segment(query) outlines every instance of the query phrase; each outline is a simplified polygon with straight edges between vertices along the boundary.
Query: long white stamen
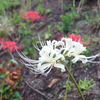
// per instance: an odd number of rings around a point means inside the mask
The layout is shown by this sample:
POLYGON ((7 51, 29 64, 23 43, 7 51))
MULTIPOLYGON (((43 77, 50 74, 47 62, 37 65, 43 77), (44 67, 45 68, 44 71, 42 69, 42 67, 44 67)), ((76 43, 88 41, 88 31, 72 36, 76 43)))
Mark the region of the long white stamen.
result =
POLYGON ((44 42, 46 41, 40 41, 40 37, 39 36, 39 40, 41 47, 41 48, 40 50, 38 46, 33 44, 35 48, 39 51, 39 56, 38 60, 33 60, 29 58, 23 54, 22 54, 17 51, 22 60, 21 61, 26 67, 30 69, 32 73, 37 74, 41 74, 47 76, 49 72, 50 72, 53 67, 55 67, 60 68, 63 73, 64 71, 64 64, 60 62, 65 62, 65 59, 69 57, 71 58, 69 59, 74 58, 71 60, 74 64, 75 63, 78 61, 82 61, 82 63, 88 63, 86 62, 95 63, 100 63, 100 61, 95 61, 96 56, 97 57, 100 57, 100 54, 95 55, 90 57, 86 57, 85 55, 81 55, 82 52, 85 51, 86 51, 86 47, 85 47, 79 42, 72 41, 72 39, 66 38, 64 38, 60 41, 52 40, 54 41, 50 41, 44 42))
POLYGON ((39 52, 40 50, 38 46, 33 44, 33 45, 35 48, 35 50, 36 48, 39 52))

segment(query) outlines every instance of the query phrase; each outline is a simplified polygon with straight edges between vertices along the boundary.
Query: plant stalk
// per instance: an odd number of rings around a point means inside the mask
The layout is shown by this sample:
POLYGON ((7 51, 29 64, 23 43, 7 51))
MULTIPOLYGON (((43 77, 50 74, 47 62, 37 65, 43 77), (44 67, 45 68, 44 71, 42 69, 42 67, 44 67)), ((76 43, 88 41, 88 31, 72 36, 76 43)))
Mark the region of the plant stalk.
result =
MULTIPOLYGON (((68 82, 66 85, 66 90, 64 98, 64 100, 66 100, 68 91, 67 89, 67 85, 69 85, 69 84, 68 82)), ((71 71, 72 63, 73 62, 70 62, 69 71, 71 71)), ((67 81, 69 82, 70 80, 70 75, 68 73, 68 77, 67 81)))
POLYGON ((79 92, 82 99, 82 100, 86 100, 85 99, 79 87, 78 86, 77 82, 76 81, 72 75, 69 69, 65 66, 65 69, 68 73, 72 79, 78 91, 79 92))

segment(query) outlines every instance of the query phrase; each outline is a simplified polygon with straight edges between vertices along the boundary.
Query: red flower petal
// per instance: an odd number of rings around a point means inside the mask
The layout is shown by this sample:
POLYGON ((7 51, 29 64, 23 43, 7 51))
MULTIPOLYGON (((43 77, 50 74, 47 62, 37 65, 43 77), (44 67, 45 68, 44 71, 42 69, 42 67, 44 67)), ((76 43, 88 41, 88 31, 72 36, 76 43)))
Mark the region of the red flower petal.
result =
POLYGON ((9 51, 11 53, 19 49, 23 49, 23 47, 18 47, 16 42, 12 41, 6 41, 3 46, 2 48, 5 52, 9 51))
POLYGON ((81 44, 85 44, 88 45, 92 43, 90 42, 82 42, 82 37, 80 35, 76 35, 73 34, 69 35, 69 39, 70 37, 73 41, 78 42, 80 42, 81 44))
POLYGON ((41 20, 39 19, 46 17, 44 16, 40 16, 37 11, 30 11, 28 12, 27 12, 24 19, 26 20, 30 20, 31 19, 33 23, 35 20, 41 20))

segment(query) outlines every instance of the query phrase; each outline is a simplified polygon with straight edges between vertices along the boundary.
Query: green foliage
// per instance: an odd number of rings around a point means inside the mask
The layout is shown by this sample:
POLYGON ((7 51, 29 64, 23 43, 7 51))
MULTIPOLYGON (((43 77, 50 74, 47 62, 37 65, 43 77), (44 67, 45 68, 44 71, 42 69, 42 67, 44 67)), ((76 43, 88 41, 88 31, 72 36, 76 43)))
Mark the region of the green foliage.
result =
MULTIPOLYGON (((8 75, 9 74, 1 73, 0 76, 0 84, 1 82, 0 89, 0 100, 6 99, 7 100, 23 100, 23 99, 18 91, 14 91, 12 87, 7 83, 5 83, 5 79, 8 75)), ((17 85, 19 84, 15 84, 15 86, 17 85)))
POLYGON ((67 10, 72 9, 70 8, 74 5, 70 4, 66 4, 68 5, 64 5, 64 9, 67 10))
POLYGON ((45 14, 50 14, 51 12, 50 8, 49 10, 48 8, 45 12, 45 14))
POLYGON ((70 91, 74 85, 71 81, 67 80, 66 82, 66 86, 63 86, 68 90, 66 91, 70 91))
POLYGON ((86 77, 83 81, 81 80, 80 79, 78 84, 81 90, 86 91, 87 91, 91 88, 97 84, 91 82, 93 82, 93 79, 92 79, 88 81, 87 82, 86 77))
POLYGON ((12 22, 13 24, 17 24, 22 23, 23 19, 23 18, 20 17, 18 13, 19 12, 13 11, 12 22))
POLYGON ((45 35, 45 39, 49 39, 52 35, 51 33, 46 32, 45 35))
POLYGON ((46 26, 48 27, 48 32, 45 33, 45 39, 47 39, 51 38, 52 34, 51 35, 52 31, 52 26, 50 25, 46 26))
POLYGON ((24 14, 31 9, 32 5, 32 0, 19 0, 20 4, 21 9, 20 7, 20 13, 23 14, 24 14))
POLYGON ((60 25, 56 25, 58 30, 61 31, 63 31, 63 26, 61 22, 60 25))
POLYGON ((27 23, 23 22, 22 22, 19 24, 19 28, 18 32, 20 36, 23 40, 22 40, 25 47, 24 50, 24 54, 27 55, 31 55, 33 58, 33 55, 35 59, 36 55, 36 50, 33 45, 32 43, 34 43, 35 44, 37 40, 37 38, 35 38, 33 31, 32 29, 31 31, 30 25, 30 21, 25 22, 27 23))
POLYGON ((45 6, 43 1, 38 1, 40 2, 37 7, 36 10, 37 11, 41 14, 45 14, 44 13, 46 14, 50 14, 51 12, 51 10, 50 9, 46 9, 45 11, 45 6))
POLYGON ((83 15, 85 19, 80 23, 87 23, 91 28, 98 29, 100 26, 100 14, 98 10, 96 8, 95 10, 89 13, 90 12, 84 12, 83 15))
POLYGON ((76 34, 80 34, 81 32, 81 30, 79 30, 75 29, 74 32, 76 34))
POLYGON ((12 20, 10 16, 4 15, 6 16, 0 16, 0 36, 8 36, 9 35, 10 37, 12 30, 13 32, 13 29, 12 20))
POLYGON ((0 75, 0 79, 3 79, 7 77, 8 75, 4 73, 1 73, 0 75))
POLYGON ((40 14, 43 14, 45 12, 44 7, 44 3, 41 2, 37 7, 36 11, 37 10, 40 14))
POLYGON ((26 48, 25 47, 24 54, 26 55, 30 55, 36 57, 35 54, 36 56, 36 50, 32 44, 32 42, 33 44, 35 40, 32 41, 32 38, 31 40, 29 39, 24 39, 23 41, 26 48))
POLYGON ((0 14, 6 9, 10 8, 11 6, 15 6, 19 4, 19 1, 17 0, 0 0, 0 11, 1 13, 0 14))
POLYGON ((2 92, 4 97, 4 98, 8 100, 8 99, 11 100, 23 100, 19 92, 18 91, 14 92, 12 88, 8 85, 9 86, 4 87, 2 92))
POLYGON ((23 30, 19 30, 19 32, 22 36, 26 37, 30 37, 33 36, 32 31, 29 29, 21 29, 23 30))
POLYGON ((90 63, 86 63, 85 65, 84 63, 84 67, 86 67, 90 66, 90 63))
POLYGON ((23 43, 25 47, 24 52, 25 55, 30 55, 36 57, 36 50, 33 45, 32 43, 34 43, 35 44, 37 40, 37 38, 35 38, 32 30, 28 29, 21 29, 23 30, 19 30, 19 34, 23 37, 23 43))
POLYGON ((90 56, 90 47, 89 49, 88 47, 86 51, 81 54, 84 54, 86 56, 90 56))
POLYGON ((62 22, 62 27, 64 32, 69 32, 70 31, 73 24, 74 19, 78 18, 78 14, 74 11, 70 12, 72 13, 66 13, 66 14, 61 16, 61 20, 63 23, 62 22))
POLYGON ((97 98, 95 99, 93 100, 100 100, 97 98))
POLYGON ((9 60, 7 65, 10 66, 11 64, 15 64, 18 65, 18 62, 16 60, 12 59, 9 60))

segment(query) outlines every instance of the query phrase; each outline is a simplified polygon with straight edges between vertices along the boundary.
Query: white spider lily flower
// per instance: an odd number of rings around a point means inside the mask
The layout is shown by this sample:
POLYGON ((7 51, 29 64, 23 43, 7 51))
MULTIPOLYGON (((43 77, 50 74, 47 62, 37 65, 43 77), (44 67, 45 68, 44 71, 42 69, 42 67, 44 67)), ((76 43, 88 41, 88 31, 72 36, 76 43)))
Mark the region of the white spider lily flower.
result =
POLYGON ((23 59, 25 62, 32 63, 38 63, 40 61, 36 60, 33 60, 29 58, 23 54, 20 54, 17 50, 17 52, 21 58, 21 62, 23 59))
POLYGON ((54 44, 55 40, 54 39, 51 43, 51 41, 47 41, 45 45, 43 46, 42 44, 42 48, 39 53, 40 56, 43 56, 43 52, 45 55, 45 53, 49 53, 54 52, 54 44))
POLYGON ((77 57, 76 55, 74 59, 72 59, 73 64, 74 63, 76 63, 78 61, 82 61, 82 63, 87 63, 88 61, 87 57, 83 55, 77 55, 77 57))
POLYGON ((47 41, 44 46, 42 44, 42 48, 41 50, 39 49, 38 48, 39 52, 39 56, 40 56, 38 60, 32 60, 28 58, 24 55, 21 55, 19 52, 19 54, 22 59, 21 61, 25 66, 33 71, 33 73, 37 74, 41 74, 46 75, 50 72, 53 67, 55 67, 60 68, 63 73, 65 70, 63 63, 62 65, 60 61, 65 61, 65 59, 63 55, 61 53, 59 48, 58 47, 58 46, 63 45, 65 44, 61 42, 62 43, 55 41, 57 40, 53 40, 51 43, 51 41, 47 41))
POLYGON ((17 50, 17 52, 21 58, 20 61, 22 63, 29 69, 32 70, 30 71, 36 74, 38 74, 39 70, 38 71, 37 66, 39 62, 39 60, 33 60, 29 58, 22 54, 20 54, 17 50))
POLYGON ((63 51, 64 49, 63 54, 67 54, 66 53, 69 49, 73 47, 74 43, 72 42, 75 42, 71 40, 73 39, 67 38, 62 38, 61 42, 62 41, 63 41, 65 45, 64 46, 63 51))
POLYGON ((62 56, 59 52, 55 52, 55 51, 51 53, 46 53, 44 54, 43 52, 43 56, 39 57, 39 59, 40 63, 39 63, 37 68, 42 72, 46 74, 48 74, 53 67, 55 67, 60 68, 63 73, 65 70, 64 65, 60 63, 60 60, 64 61, 65 59, 63 55, 62 56))
POLYGON ((73 59, 72 60, 73 63, 76 63, 78 61, 82 61, 82 63, 88 63, 86 62, 95 63, 100 63, 100 62, 96 61, 92 61, 97 57, 100 56, 98 53, 97 55, 89 57, 87 57, 84 55, 78 55, 73 59))
POLYGON ((54 44, 54 48, 59 49, 64 48, 65 47, 65 43, 62 41, 57 41, 53 42, 54 44))
POLYGON ((51 43, 51 41, 47 41, 47 44, 43 46, 39 53, 40 56, 43 56, 43 52, 44 54, 47 53, 48 54, 53 52, 54 53, 58 53, 59 51, 59 55, 64 48, 64 42, 60 41, 53 40, 51 43))
POLYGON ((55 54, 54 52, 50 54, 48 53, 49 54, 46 53, 40 57, 39 56, 39 60, 32 60, 28 58, 27 57, 22 55, 19 53, 19 54, 22 59, 21 61, 27 68, 31 69, 32 72, 36 74, 41 74, 47 76, 47 75, 51 70, 53 67, 60 68, 63 73, 65 70, 65 69, 64 65, 60 63, 60 60, 64 60, 66 59, 62 56, 64 55, 61 55, 58 53, 55 54))
POLYGON ((86 47, 82 46, 84 45, 78 42, 73 42, 73 44, 74 44, 72 48, 70 48, 67 54, 67 56, 71 57, 75 57, 76 58, 72 59, 72 62, 75 63, 78 61, 82 61, 82 63, 87 63, 88 62, 93 63, 97 63, 99 61, 95 62, 97 61, 93 61, 96 57, 100 56, 100 54, 94 55, 96 56, 86 57, 85 55, 81 55, 82 52, 85 51, 86 51, 86 47))
POLYGON ((72 56, 76 56, 80 54, 84 51, 86 51, 86 47, 82 46, 84 45, 78 42, 73 42, 73 47, 70 48, 67 54, 67 56, 71 57, 72 56))
POLYGON ((19 55, 22 59, 21 61, 27 68, 31 69, 32 72, 36 74, 39 74, 46 75, 50 72, 53 67, 60 68, 63 73, 65 71, 65 67, 63 63, 60 62, 65 62, 65 58, 70 57, 72 57, 71 61, 74 63, 76 63, 78 61, 82 61, 82 63, 88 63, 86 62, 97 63, 99 62, 94 61, 96 57, 100 56, 100 54, 94 55, 96 56, 86 57, 87 56, 80 54, 84 51, 86 51, 86 47, 82 46, 84 45, 78 42, 72 41, 72 39, 68 38, 62 38, 62 40, 60 41, 52 40, 54 41, 41 42, 40 40, 41 45, 41 49, 37 48, 39 47, 37 46, 34 47, 39 51, 39 56, 38 60, 32 60, 27 57, 26 56, 21 54, 17 51, 19 55))

